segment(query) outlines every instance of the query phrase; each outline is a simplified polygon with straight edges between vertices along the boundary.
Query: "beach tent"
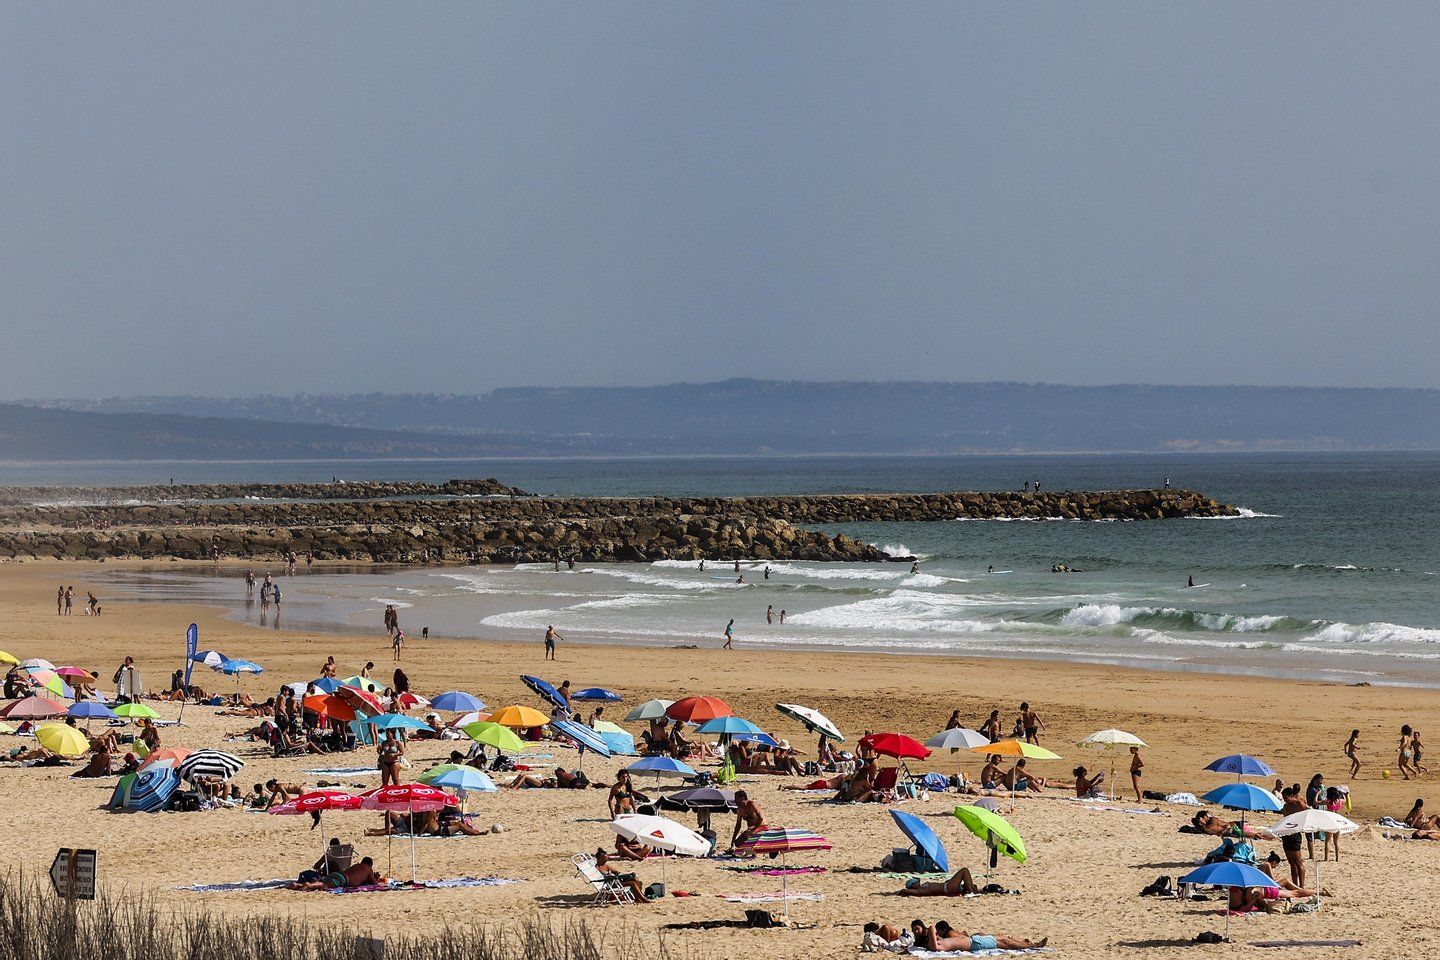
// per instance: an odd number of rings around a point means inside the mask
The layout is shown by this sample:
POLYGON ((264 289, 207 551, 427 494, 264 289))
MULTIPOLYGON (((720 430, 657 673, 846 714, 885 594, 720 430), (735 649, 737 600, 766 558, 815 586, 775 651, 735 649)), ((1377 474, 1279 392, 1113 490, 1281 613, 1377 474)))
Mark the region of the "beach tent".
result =
POLYGON ((610 749, 611 753, 616 755, 633 756, 637 755, 634 738, 631 734, 611 721, 602 721, 595 722, 594 729, 602 738, 610 749))

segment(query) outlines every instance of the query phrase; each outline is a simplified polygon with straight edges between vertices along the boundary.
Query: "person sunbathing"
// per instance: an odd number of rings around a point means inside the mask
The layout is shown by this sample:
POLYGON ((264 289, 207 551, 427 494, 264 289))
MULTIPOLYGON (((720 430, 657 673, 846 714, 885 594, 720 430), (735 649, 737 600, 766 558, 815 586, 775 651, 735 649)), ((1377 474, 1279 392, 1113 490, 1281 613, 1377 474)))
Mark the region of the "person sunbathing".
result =
POLYGON ((1262 887, 1229 887, 1229 910, 1238 913, 1255 911, 1274 912, 1278 907, 1280 901, 1313 899, 1316 895, 1315 891, 1296 887, 1289 883, 1289 888, 1280 886, 1262 887))
POLYGON ((64 758, 42 747, 37 747, 27 749, 20 747, 15 747, 9 752, 8 759, 12 761, 39 766, 58 766, 64 764, 64 758))
POLYGON ((632 861, 641 861, 646 859, 652 851, 650 847, 641 842, 617 835, 614 845, 615 855, 618 859, 632 861))
POLYGON ((478 836, 490 834, 490 829, 482 830, 475 828, 457 809, 447 808, 435 815, 439 836, 448 837, 458 833, 469 836, 478 836))
POLYGON ((913 877, 898 893, 903 896, 944 896, 951 897, 978 894, 980 890, 974 881, 971 872, 963 866, 959 870, 943 881, 925 881, 913 877))
POLYGON ((104 750, 113 754, 118 751, 118 736, 113 732, 94 734, 94 735, 87 734, 92 752, 98 752, 104 750))
POLYGON ((1423 808, 1424 802, 1423 798, 1417 798, 1411 809, 1403 819, 1403 823, 1410 827, 1420 830, 1440 829, 1440 815, 1427 816, 1423 808))
POLYGON ((265 787, 269 792, 268 806, 287 802, 292 796, 297 798, 303 795, 306 791, 303 785, 279 781, 274 778, 265 782, 265 787))
POLYGON ((838 790, 852 779, 851 775, 839 774, 829 778, 824 778, 803 784, 780 784, 778 789, 784 791, 805 791, 838 790))
POLYGON ((1103 792, 1099 788, 1105 777, 1105 773, 1101 771, 1096 773, 1093 777, 1088 775, 1088 769, 1082 765, 1073 769, 1075 797, 1083 799, 1104 797, 1103 792))
POLYGON ((1202 810, 1192 818, 1192 824, 1204 833, 1222 837, 1229 836, 1253 838, 1274 839, 1268 831, 1251 823, 1230 821, 1218 818, 1202 810))
POLYGON ((562 788, 579 788, 583 785, 578 776, 563 769, 557 769, 555 777, 538 778, 522 771, 507 787, 513 789, 539 788, 543 789, 562 788))
POLYGON ((997 949, 1032 949, 1045 947, 1048 943, 1048 937, 1037 940, 1010 937, 1005 935, 988 935, 955 930, 944 920, 937 921, 933 927, 927 927, 921 921, 917 920, 912 923, 912 931, 915 935, 917 945, 932 951, 979 951, 997 949))
POLYGON ((862 769, 842 785, 835 799, 838 802, 884 802, 886 798, 883 791, 879 791, 874 788, 874 779, 866 770, 862 769))
POLYGON ((386 884, 388 881, 374 869, 372 858, 367 856, 359 864, 355 864, 342 871, 337 871, 328 875, 322 880, 306 882, 295 882, 288 885, 286 889, 307 891, 361 887, 386 884))
POLYGON ((609 855, 602 849, 597 849, 594 856, 596 869, 602 874, 619 880, 631 893, 637 903, 650 903, 634 872, 624 872, 617 869, 614 864, 609 862, 609 855))
POLYGON ((1014 792, 1040 792, 1044 784, 1041 779, 1030 775, 1026 768, 1026 759, 1019 759, 1015 766, 1001 775, 1001 784, 1014 792))
POLYGON ((112 753, 103 747, 93 753, 86 767, 72 775, 72 778, 84 778, 107 777, 111 775, 112 753))

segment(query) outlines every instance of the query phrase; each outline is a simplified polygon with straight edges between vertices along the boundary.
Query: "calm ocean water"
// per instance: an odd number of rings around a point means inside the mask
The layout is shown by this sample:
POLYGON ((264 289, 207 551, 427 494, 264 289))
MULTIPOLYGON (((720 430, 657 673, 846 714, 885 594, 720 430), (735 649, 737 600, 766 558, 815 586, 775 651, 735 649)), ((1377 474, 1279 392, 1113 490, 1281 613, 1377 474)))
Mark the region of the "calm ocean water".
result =
MULTIPOLYGON (((570 640, 717 644, 727 619, 736 619, 737 642, 742 645, 999 655, 1122 663, 1164 668, 1440 685, 1440 505, 1437 500, 1440 454, 1390 455, 1236 455, 841 459, 310 463, 42 464, 0 467, 0 483, 105 483, 267 480, 426 479, 491 475, 541 494, 732 494, 1011 489, 1038 478, 1050 490, 1171 485, 1195 489, 1245 508, 1243 519, 1129 523, 959 521, 915 524, 856 524, 838 528, 895 552, 923 557, 918 575, 906 564, 856 565, 793 563, 744 563, 745 584, 737 584, 731 565, 668 562, 640 565, 585 564, 559 573, 544 565, 497 568, 403 568, 370 575, 300 575, 285 580, 285 627, 337 631, 379 627, 383 604, 398 603, 406 632, 451 638, 538 639, 549 622, 570 640), (785 625, 766 623, 766 606, 787 612, 785 625), (1079 573, 1049 574, 1054 562, 1066 562, 1079 573)), ((116 587, 157 598, 233 604, 234 616, 262 626, 259 608, 244 606, 239 567, 186 577, 158 567, 152 572, 113 575, 116 587)))

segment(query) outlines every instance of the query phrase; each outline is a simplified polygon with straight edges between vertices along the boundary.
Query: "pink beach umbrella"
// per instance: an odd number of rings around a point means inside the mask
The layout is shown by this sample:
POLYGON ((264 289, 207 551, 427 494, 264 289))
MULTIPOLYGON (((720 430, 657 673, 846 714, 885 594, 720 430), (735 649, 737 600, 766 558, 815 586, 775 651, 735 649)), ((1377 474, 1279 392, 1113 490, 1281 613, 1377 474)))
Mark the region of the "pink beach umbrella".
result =
MULTIPOLYGON (((413 813, 434 812, 449 807, 459 806, 458 798, 440 789, 416 783, 385 786, 368 791, 360 795, 361 809, 376 810, 388 812, 404 812, 410 815, 410 825, 412 856, 412 885, 418 884, 413 813)), ((390 868, 389 857, 389 835, 387 831, 387 872, 390 868)))

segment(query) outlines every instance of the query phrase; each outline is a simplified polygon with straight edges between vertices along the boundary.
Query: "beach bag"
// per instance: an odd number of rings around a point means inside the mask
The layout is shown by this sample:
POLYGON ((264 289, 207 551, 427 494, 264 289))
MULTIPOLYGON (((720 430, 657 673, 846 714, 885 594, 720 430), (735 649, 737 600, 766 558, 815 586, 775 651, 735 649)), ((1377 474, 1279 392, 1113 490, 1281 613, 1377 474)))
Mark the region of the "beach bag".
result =
POLYGON ((644 894, 647 900, 660 900, 664 898, 666 894, 666 888, 664 884, 659 882, 655 882, 648 885, 644 888, 644 894))
POLYGON ((745 913, 746 917, 746 927, 766 929, 777 926, 774 916, 768 911, 760 909, 747 909, 745 913))

